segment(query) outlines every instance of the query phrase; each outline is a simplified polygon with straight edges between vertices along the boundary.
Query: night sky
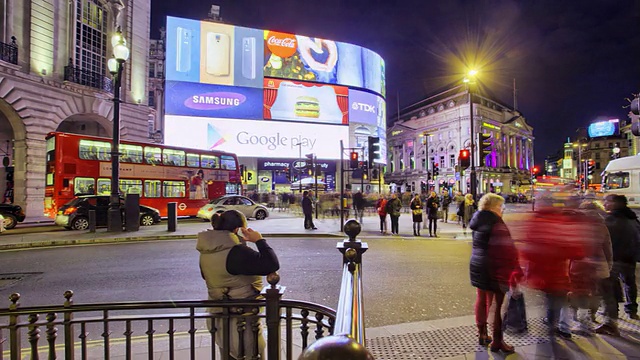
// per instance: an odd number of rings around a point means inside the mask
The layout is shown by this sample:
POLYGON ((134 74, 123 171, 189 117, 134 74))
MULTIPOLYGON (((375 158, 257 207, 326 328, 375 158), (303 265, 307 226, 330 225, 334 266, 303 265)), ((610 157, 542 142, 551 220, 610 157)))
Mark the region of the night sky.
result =
POLYGON ((584 127, 601 116, 628 119, 625 99, 640 91, 640 0, 529 0, 514 1, 490 0, 403 1, 381 0, 327 0, 319 1, 297 0, 268 1, 248 0, 152 0, 152 38, 159 38, 159 28, 164 25, 166 15, 204 20, 212 4, 220 5, 223 22, 241 26, 295 33, 357 44, 378 52, 386 60, 387 98, 388 115, 395 115, 398 104, 402 108, 443 89, 460 83, 468 66, 474 66, 479 70, 480 90, 512 107, 514 78, 518 91, 518 109, 534 127, 536 162, 542 162, 544 157, 560 149, 567 136, 574 137, 577 127, 584 127))

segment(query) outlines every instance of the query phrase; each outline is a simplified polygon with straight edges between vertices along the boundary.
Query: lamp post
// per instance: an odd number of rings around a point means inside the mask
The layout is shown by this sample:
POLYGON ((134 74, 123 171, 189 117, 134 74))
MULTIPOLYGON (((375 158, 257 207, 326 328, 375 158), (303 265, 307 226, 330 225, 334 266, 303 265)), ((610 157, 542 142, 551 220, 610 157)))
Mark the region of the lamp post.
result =
POLYGON ((113 100, 114 104, 113 121, 113 135, 112 140, 111 163, 112 170, 111 179, 111 190, 108 217, 108 231, 113 232, 118 232, 122 231, 122 218, 120 206, 119 181, 119 158, 120 154, 119 150, 120 134, 120 93, 122 74, 125 62, 129 59, 130 52, 126 45, 126 42, 119 28, 116 33, 112 38, 113 53, 114 57, 108 60, 107 64, 109 71, 113 76, 115 81, 114 86, 114 93, 113 100))
POLYGON ((301 150, 302 142, 299 142, 295 144, 292 144, 292 146, 298 146, 299 148, 299 155, 297 167, 293 167, 296 168, 296 172, 298 173, 299 191, 299 193, 302 193, 302 170, 300 167, 302 159, 301 156, 301 150))
POLYGON ((468 77, 465 77, 463 81, 467 84, 469 99, 470 123, 470 148, 471 152, 470 159, 470 179, 471 193, 474 200, 477 200, 477 184, 475 164, 475 140, 473 110, 473 104, 471 86, 473 84, 475 84, 475 77, 479 71, 476 70, 469 70, 468 77))

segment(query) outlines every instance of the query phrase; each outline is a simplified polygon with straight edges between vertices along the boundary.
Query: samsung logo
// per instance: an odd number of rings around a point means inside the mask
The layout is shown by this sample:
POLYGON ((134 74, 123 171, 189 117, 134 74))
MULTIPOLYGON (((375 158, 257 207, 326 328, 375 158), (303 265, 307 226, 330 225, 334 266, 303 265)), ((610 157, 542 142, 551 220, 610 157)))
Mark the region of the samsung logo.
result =
POLYGON ((246 97, 242 94, 230 92, 217 92, 213 93, 209 93, 194 95, 187 99, 184 104, 186 107, 199 110, 217 110, 240 106, 240 105, 246 101, 246 97))

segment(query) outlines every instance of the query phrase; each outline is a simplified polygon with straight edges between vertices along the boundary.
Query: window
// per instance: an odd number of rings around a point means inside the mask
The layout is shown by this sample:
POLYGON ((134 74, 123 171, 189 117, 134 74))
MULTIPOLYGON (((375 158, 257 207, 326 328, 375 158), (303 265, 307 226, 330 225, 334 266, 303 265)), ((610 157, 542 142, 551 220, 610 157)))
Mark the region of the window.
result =
POLYGON ((54 183, 54 173, 47 173, 46 176, 46 185, 49 186, 53 185, 54 183))
POLYGON ((184 181, 163 181, 163 197, 170 197, 174 198, 178 197, 180 198, 185 196, 186 192, 186 186, 184 181))
POLYGON ((232 170, 236 170, 237 166, 236 163, 236 159, 232 156, 227 155, 223 155, 219 158, 221 158, 221 165, 222 169, 232 170))
POLYGON ((185 152, 180 150, 164 149, 163 152, 163 162, 165 165, 180 166, 185 166, 185 152))
POLYGON ((149 91, 148 96, 148 106, 153 107, 155 107, 155 92, 153 91, 149 91))
POLYGON ((201 167, 206 168, 219 168, 219 159, 217 156, 207 155, 202 155, 201 158, 201 167))
POLYGON ((142 146, 130 145, 124 144, 120 144, 119 148, 121 153, 120 157, 120 161, 124 162, 135 163, 142 163, 143 155, 143 150, 142 146))
POLYGON ((410 169, 415 169, 415 159, 414 152, 410 152, 410 169))
POLYGON ((244 205, 249 206, 253 205, 252 201, 248 199, 240 197, 238 199, 237 197, 238 205, 244 205))
POLYGON ((198 154, 194 154, 188 153, 186 154, 186 158, 187 166, 190 167, 200 167, 200 158, 198 154))
POLYGON ((609 142, 608 144, 608 148, 612 149, 613 147, 613 143, 609 142))
POLYGON ((111 151, 111 144, 107 142, 90 140, 80 140, 79 145, 79 155, 80 159, 89 160, 111 161, 110 153, 111 151))
POLYGON ((596 162, 595 164, 595 168, 596 170, 600 169, 600 162, 596 162))
POLYGON ((80 68, 100 75, 104 75, 106 70, 106 64, 105 60, 107 51, 107 15, 102 6, 99 0, 78 0, 77 5, 75 51, 75 66, 80 68))
POLYGON ((445 156, 440 156, 440 160, 439 167, 441 168, 446 167, 445 160, 445 156))
POLYGON ((595 159, 600 159, 600 154, 601 153, 597 152, 595 154, 595 159))
POLYGON ((150 198, 157 198, 161 196, 161 181, 159 180, 145 180, 144 183, 144 196, 150 198))
POLYGON ((600 143, 595 143, 595 148, 598 149, 600 148, 600 143))
POLYGON ((162 163, 161 148, 157 147, 148 147, 148 146, 144 148, 144 154, 146 163, 154 165, 162 163))
POLYGON ((155 68, 154 63, 149 63, 149 78, 154 78, 155 76, 155 68))
POLYGON ((236 199, 232 197, 233 198, 226 199, 223 203, 223 205, 235 205, 236 203, 236 199))
POLYGON ((94 188, 95 179, 87 177, 76 177, 74 180, 74 195, 91 195, 95 194, 95 186, 94 188))
POLYGON ((111 179, 105 178, 99 178, 97 182, 97 185, 98 195, 110 195, 111 187, 111 179))
POLYGON ((605 186, 605 189, 613 189, 628 188, 630 183, 629 172, 619 172, 617 173, 613 173, 607 174, 604 182, 605 186))
POLYGON ((140 180, 136 180, 120 179, 119 182, 120 189, 120 193, 123 195, 130 194, 141 194, 142 192, 142 181, 140 180))
POLYGON ((450 155, 450 160, 449 167, 455 167, 456 163, 456 156, 453 154, 450 155))

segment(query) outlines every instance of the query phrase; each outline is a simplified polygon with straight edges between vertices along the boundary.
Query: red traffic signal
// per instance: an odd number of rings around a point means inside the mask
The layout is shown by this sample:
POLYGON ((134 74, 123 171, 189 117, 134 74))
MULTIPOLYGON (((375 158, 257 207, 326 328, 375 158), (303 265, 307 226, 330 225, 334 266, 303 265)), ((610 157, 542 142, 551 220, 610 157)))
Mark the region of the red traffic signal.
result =
POLYGON ((532 169, 532 174, 537 174, 539 170, 540 169, 536 166, 535 165, 532 169))
POLYGON ((358 152, 354 152, 356 151, 350 153, 350 168, 355 169, 359 167, 359 156, 358 152))
POLYGON ((461 150, 459 156, 461 158, 468 158, 469 156, 469 151, 465 149, 466 150, 461 150))
POLYGON ((459 153, 458 164, 462 170, 467 169, 470 165, 470 151, 467 149, 461 149, 459 153))

